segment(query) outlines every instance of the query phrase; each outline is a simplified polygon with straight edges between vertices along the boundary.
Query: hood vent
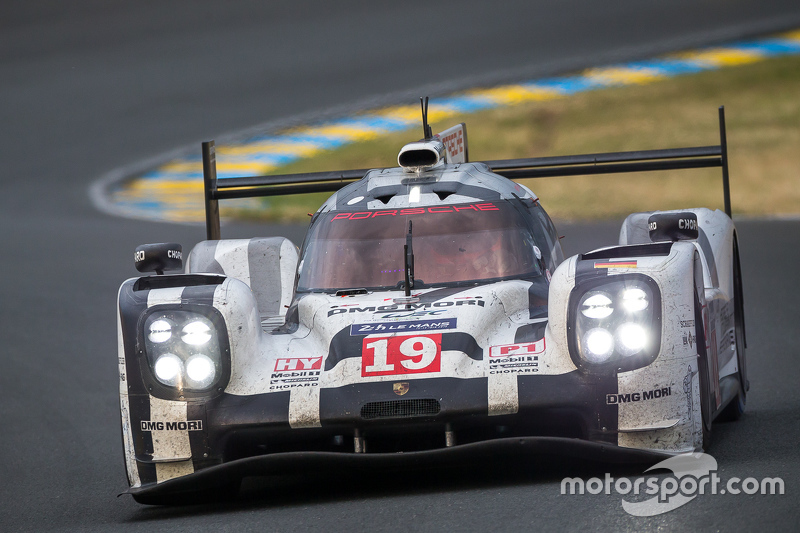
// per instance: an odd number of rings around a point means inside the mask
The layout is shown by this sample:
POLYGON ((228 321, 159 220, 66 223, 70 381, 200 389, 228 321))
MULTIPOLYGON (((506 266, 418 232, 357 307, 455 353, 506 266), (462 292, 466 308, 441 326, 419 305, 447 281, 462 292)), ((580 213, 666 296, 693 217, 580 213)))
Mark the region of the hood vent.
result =
POLYGON ((395 193, 390 193, 392 194, 388 194, 380 196, 377 196, 374 198, 380 201, 385 205, 388 204, 391 199, 395 196, 395 193))
POLYGON ((435 190, 434 192, 438 197, 440 201, 444 201, 447 197, 455 193, 455 191, 441 191, 435 190))

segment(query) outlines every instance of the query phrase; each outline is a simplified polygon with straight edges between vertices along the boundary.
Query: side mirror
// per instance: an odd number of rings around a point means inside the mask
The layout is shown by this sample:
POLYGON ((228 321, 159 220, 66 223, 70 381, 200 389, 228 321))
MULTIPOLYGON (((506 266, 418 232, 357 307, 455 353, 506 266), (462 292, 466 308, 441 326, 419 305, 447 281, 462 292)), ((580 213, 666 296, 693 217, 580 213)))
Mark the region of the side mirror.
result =
POLYGON ((177 243, 156 243, 154 244, 144 244, 137 247, 135 251, 135 267, 140 272, 149 272, 154 271, 159 275, 163 275, 164 271, 183 270, 182 255, 182 246, 177 243))

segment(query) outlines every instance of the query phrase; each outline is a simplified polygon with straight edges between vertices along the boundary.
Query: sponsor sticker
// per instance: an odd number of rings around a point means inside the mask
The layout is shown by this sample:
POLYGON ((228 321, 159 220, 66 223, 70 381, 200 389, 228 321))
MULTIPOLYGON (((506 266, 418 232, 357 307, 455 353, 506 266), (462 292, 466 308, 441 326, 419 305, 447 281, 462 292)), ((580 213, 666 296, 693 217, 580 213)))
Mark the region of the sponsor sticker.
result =
POLYGON ((455 205, 412 208, 399 209, 377 210, 358 212, 341 212, 336 214, 331 220, 333 222, 343 220, 364 220, 381 216, 403 216, 429 214, 457 213, 461 211, 472 211, 476 212, 493 211, 499 211, 499 209, 494 203, 488 202, 478 203, 455 205))
POLYGON ((146 432, 159 431, 202 431, 202 420, 178 421, 143 421, 140 421, 141 430, 146 432))
POLYGON ((284 390, 302 387, 310 387, 317 386, 320 378, 322 362, 323 357, 308 357, 306 358, 281 358, 276 360, 273 372, 271 373, 269 390, 284 390))
POLYGON ((505 357, 523 355, 529 355, 540 354, 545 351, 545 338, 532 343, 524 343, 501 345, 490 347, 490 357, 494 358, 501 357, 505 357))
POLYGON ((672 395, 671 387, 664 387, 662 388, 657 388, 649 391, 629 393, 607 394, 606 397, 606 403, 610 405, 615 404, 629 403, 662 398, 672 395))
POLYGON ((684 346, 688 346, 692 349, 696 343, 697 337, 690 332, 689 333, 685 333, 683 336, 683 344, 684 346))
POLYGON ((350 332, 351 336, 380 334, 418 332, 456 328, 457 322, 456 318, 441 319, 394 322, 386 322, 359 324, 355 324, 351 325, 350 332))
POLYGON ((535 373, 539 371, 539 355, 543 354, 546 346, 544 338, 540 340, 532 343, 522 343, 494 346, 490 347, 489 354, 489 375, 504 374, 524 374, 535 373))
POLYGON ((511 357, 489 360, 489 375, 506 374, 526 374, 539 372, 539 355, 537 355, 511 357))
POLYGON ((327 313, 328 318, 338 314, 361 313, 370 313, 381 316, 381 318, 404 318, 422 316, 438 316, 450 307, 470 306, 485 307, 486 303, 481 297, 464 297, 451 300, 411 304, 373 305, 350 304, 333 306, 327 313))
POLYGON ((308 358, 282 358, 277 360, 274 369, 277 372, 285 371, 308 370, 317 370, 321 369, 322 357, 312 357, 308 358))
POLYGON ((539 371, 538 366, 538 356, 530 356, 523 358, 512 358, 508 360, 490 361, 489 375, 506 374, 524 374, 535 373, 539 371))

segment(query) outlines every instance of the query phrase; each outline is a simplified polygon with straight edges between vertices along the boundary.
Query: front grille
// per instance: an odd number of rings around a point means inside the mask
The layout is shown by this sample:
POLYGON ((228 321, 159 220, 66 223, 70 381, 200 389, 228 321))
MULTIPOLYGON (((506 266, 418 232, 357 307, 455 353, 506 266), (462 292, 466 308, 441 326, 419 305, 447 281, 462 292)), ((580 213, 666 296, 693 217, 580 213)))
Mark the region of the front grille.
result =
POLYGON ((361 418, 366 419, 407 418, 425 416, 430 416, 438 414, 441 408, 438 400, 434 399, 408 399, 404 400, 399 400, 372 402, 363 405, 361 409, 361 418))

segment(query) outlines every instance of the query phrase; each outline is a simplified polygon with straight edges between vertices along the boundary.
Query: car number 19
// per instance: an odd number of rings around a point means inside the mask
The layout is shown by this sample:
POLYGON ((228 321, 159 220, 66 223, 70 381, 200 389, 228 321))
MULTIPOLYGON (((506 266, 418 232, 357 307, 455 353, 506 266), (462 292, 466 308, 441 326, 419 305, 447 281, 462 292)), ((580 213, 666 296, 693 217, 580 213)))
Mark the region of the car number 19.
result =
POLYGON ((441 365, 441 334, 420 336, 397 336, 364 338, 362 348, 362 376, 397 375, 401 374, 439 372, 441 365))

